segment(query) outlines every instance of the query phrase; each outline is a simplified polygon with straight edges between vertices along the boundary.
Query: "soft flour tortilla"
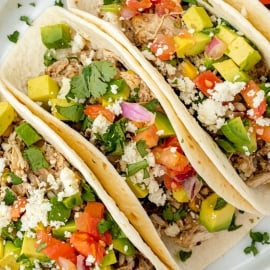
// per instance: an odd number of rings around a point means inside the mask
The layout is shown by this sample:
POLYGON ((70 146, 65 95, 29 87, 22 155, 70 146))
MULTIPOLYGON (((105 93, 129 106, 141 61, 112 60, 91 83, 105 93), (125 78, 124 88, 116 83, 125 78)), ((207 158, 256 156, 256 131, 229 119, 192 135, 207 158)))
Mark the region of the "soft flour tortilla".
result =
MULTIPOLYGON (((102 30, 115 37, 117 36, 120 43, 127 48, 134 58, 136 58, 149 74, 157 81, 160 88, 173 108, 177 108, 176 113, 179 118, 190 133, 195 134, 194 139, 227 180, 227 182, 233 186, 241 196, 250 202, 257 210, 263 214, 270 214, 270 185, 263 185, 256 188, 248 187, 240 177, 232 166, 227 158, 209 135, 200 127, 196 121, 190 114, 160 73, 146 60, 138 49, 133 45, 129 41, 116 23, 109 18, 103 20, 92 14, 97 14, 97 10, 91 10, 91 6, 84 0, 77 1, 72 0, 68 0, 68 8, 73 12, 89 21, 94 23, 99 26, 102 30)), ((240 31, 257 46, 263 57, 268 67, 270 67, 270 43, 257 29, 234 8, 224 1, 212 0, 207 1, 200 0, 196 1, 212 13, 228 21, 233 26, 240 31)))
POLYGON ((239 11, 243 17, 244 17, 252 23, 255 28, 259 31, 270 41, 270 33, 269 29, 270 15, 270 10, 265 7, 260 1, 256 0, 247 0, 249 1, 241 0, 225 0, 225 1, 239 11))
POLYGON ((126 217, 119 209, 112 198, 107 194, 96 177, 78 155, 67 145, 63 139, 59 136, 42 121, 20 102, 0 83, 0 101, 8 101, 19 115, 25 120, 48 142, 55 147, 56 150, 63 155, 70 164, 80 172, 92 188, 108 210, 111 215, 128 238, 139 251, 158 269, 168 269, 153 252, 149 246, 143 241, 141 237, 132 225, 131 225, 126 217))
POLYGON ((202 262, 198 260, 197 256, 192 256, 187 264, 180 261, 174 250, 169 248, 172 244, 167 242, 167 248, 161 240, 150 219, 137 198, 104 155, 85 139, 63 122, 57 119, 27 97, 27 80, 39 75, 44 68, 43 61, 43 55, 46 49, 40 40, 40 25, 63 22, 68 24, 85 38, 91 40, 92 47, 102 47, 115 53, 126 67, 135 71, 145 82, 159 100, 174 127, 182 147, 193 166, 197 171, 207 182, 210 187, 227 201, 238 208, 253 213, 257 212, 223 177, 210 160, 202 151, 198 145, 188 133, 176 114, 153 80, 133 57, 129 54, 127 50, 109 36, 104 34, 99 28, 91 24, 61 8, 53 7, 47 10, 34 24, 19 41, 6 60, 1 69, 1 78, 8 88, 18 99, 32 110, 36 115, 42 119, 60 135, 76 151, 92 170, 104 187, 137 230, 153 250, 170 269, 202 269, 211 262, 218 258, 239 241, 259 219, 259 215, 251 215, 247 214, 241 215, 237 218, 238 222, 244 225, 234 233, 222 233, 224 240, 214 244, 208 241, 203 244, 204 248, 198 247, 198 253, 204 253, 202 262), (229 243, 225 242, 225 238, 230 238, 229 243))

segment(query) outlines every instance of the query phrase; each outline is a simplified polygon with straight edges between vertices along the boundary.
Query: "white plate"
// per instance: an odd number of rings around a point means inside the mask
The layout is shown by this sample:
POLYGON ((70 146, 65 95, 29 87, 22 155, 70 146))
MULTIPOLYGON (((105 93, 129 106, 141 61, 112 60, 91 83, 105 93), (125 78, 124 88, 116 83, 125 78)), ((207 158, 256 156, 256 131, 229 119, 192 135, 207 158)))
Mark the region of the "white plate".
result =
MULTIPOLYGON (((7 52, 15 44, 8 40, 7 35, 12 34, 16 29, 22 35, 25 30, 28 26, 25 22, 20 21, 20 16, 27 16, 32 20, 38 16, 45 8, 54 5, 54 0, 14 0, 0 0, 0 43, 1 47, 0 58, 0 65, 3 60, 7 52), (19 9, 18 7, 18 2, 22 5, 19 9), (35 6, 32 6, 31 3, 35 3, 35 6)), ((269 259, 270 253, 270 245, 263 245, 258 244, 259 254, 255 257, 252 255, 247 255, 242 251, 246 246, 250 245, 250 239, 247 235, 243 240, 239 242, 237 246, 236 246, 228 252, 221 258, 209 266, 204 270, 270 270, 270 263, 269 259)), ((266 232, 270 233, 270 217, 265 217, 261 223, 254 228, 255 231, 266 232)), ((189 269, 192 270, 198 270, 196 269, 189 269)))

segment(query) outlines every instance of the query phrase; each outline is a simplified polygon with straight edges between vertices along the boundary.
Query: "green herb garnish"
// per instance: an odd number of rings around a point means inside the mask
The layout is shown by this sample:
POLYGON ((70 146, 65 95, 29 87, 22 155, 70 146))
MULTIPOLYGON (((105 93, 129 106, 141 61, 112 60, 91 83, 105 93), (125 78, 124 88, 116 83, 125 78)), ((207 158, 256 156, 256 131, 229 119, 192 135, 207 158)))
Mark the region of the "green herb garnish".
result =
POLYGON ((17 8, 23 7, 22 6, 22 4, 21 3, 17 3, 17 8))
POLYGON ((180 260, 184 262, 191 257, 192 253, 192 251, 188 251, 180 250, 179 253, 180 260))
POLYGON ((54 5, 57 6, 64 7, 64 5, 62 1, 63 0, 55 0, 54 5))
POLYGON ((96 199, 94 190, 91 187, 91 186, 84 182, 82 184, 82 189, 83 189, 82 193, 82 197, 83 201, 89 202, 91 201, 95 201, 96 199))
POLYGON ((139 152, 141 157, 145 157, 148 153, 147 149, 148 149, 146 142, 144 140, 140 140, 136 142, 136 147, 138 151, 139 152))
POLYGON ((6 172, 8 173, 4 173, 4 175, 2 176, 7 177, 9 176, 11 179, 11 183, 14 185, 18 185, 22 183, 23 181, 22 179, 12 172, 6 172))
POLYGON ((225 207, 227 203, 223 198, 219 197, 218 197, 215 205, 214 210, 219 210, 225 207))
POLYGON ((256 256, 259 252, 256 246, 256 243, 261 243, 262 245, 266 244, 270 244, 269 239, 269 234, 266 232, 263 233, 259 232, 254 232, 251 230, 250 229, 249 236, 250 236, 252 241, 251 240, 251 245, 245 248, 244 250, 245 254, 253 253, 254 256, 256 256))
POLYGON ((232 219, 232 220, 230 225, 228 229, 228 231, 234 231, 240 228, 241 226, 242 228, 242 224, 238 225, 235 224, 236 217, 234 213, 232 219))
POLYGON ((26 24, 30 26, 32 23, 31 19, 27 16, 20 16, 20 20, 26 23, 26 24))
POLYGON ((11 205, 17 198, 15 194, 8 188, 6 188, 5 191, 4 201, 6 205, 11 205))
POLYGON ((162 214, 163 218, 169 222, 174 222, 181 219, 187 215, 187 212, 181 207, 175 211, 173 209, 171 205, 170 204, 166 204, 162 212, 162 214))
POLYGON ((135 174, 139 171, 143 169, 146 169, 148 167, 148 163, 146 159, 144 159, 140 161, 135 163, 128 164, 127 171, 127 176, 131 176, 135 174))
POLYGON ((18 43, 17 42, 19 38, 19 34, 21 34, 17 31, 14 31, 13 33, 7 36, 9 40, 10 41, 14 43, 18 43))
POLYGON ((31 2, 30 4, 29 2, 29 5, 35 7, 36 5, 36 3, 35 2, 31 2))
POLYGON ((84 119, 85 114, 84 113, 84 107, 82 104, 78 103, 70 106, 60 106, 56 105, 55 107, 57 111, 57 112, 70 121, 74 122, 78 122, 84 119))

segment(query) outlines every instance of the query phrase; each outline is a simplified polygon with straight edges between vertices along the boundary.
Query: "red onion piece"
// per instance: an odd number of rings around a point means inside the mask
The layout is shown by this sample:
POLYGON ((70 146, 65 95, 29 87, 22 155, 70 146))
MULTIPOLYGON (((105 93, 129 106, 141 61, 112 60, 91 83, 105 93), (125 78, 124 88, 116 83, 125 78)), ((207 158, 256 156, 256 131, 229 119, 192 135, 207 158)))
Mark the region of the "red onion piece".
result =
POLYGON ((135 16, 135 14, 136 16, 138 12, 134 9, 130 8, 126 6, 123 6, 121 10, 121 13, 120 18, 124 20, 128 20, 135 16))
POLYGON ((200 190, 202 186, 202 182, 199 180, 197 175, 195 175, 185 181, 184 180, 183 187, 186 192, 186 193, 190 200, 193 200, 196 195, 197 195, 200 190))
POLYGON ((138 122, 145 122, 143 123, 149 122, 153 122, 155 117, 155 115, 146 109, 142 106, 136 103, 132 103, 125 102, 121 103, 122 115, 130 120, 132 120, 138 122))
POLYGON ((77 258, 77 270, 87 270, 90 269, 86 267, 85 262, 85 257, 81 255, 78 255, 77 258))
POLYGON ((176 182, 182 182, 189 179, 190 178, 196 174, 195 170, 190 166, 188 165, 190 169, 186 170, 175 175, 173 178, 176 182))
POLYGON ((207 56, 215 60, 216 60, 222 57, 224 54, 227 48, 227 45, 221 40, 215 37, 213 37, 209 44, 206 46, 205 51, 206 56, 207 56))

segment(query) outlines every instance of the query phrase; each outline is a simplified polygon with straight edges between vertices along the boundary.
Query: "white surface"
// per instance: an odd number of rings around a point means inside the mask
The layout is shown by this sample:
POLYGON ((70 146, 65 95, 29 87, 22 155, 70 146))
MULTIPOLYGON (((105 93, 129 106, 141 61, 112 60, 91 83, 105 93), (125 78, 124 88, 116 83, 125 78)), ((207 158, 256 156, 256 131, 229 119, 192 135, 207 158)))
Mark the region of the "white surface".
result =
MULTIPOLYGON (((8 50, 13 46, 16 45, 8 40, 7 35, 11 34, 17 29, 22 36, 24 30, 28 27, 25 22, 20 21, 20 16, 27 16, 32 20, 38 16, 46 7, 54 5, 54 0, 4 0, 0 0, 0 49, 1 47, 0 56, 0 63, 2 62, 8 50), (35 7, 31 6, 30 3, 36 3, 35 7), (18 9, 18 3, 23 5, 18 9)), ((270 262, 269 258, 270 254, 270 245, 263 245, 258 244, 259 253, 255 258, 252 254, 246 255, 243 251, 244 248, 249 245, 251 241, 247 235, 240 243, 218 260, 206 268, 205 270, 270 270, 270 262)), ((254 228, 255 231, 268 232, 270 235, 270 217, 266 217, 259 225, 254 228)), ((197 269, 189 269, 193 270, 197 269)))

